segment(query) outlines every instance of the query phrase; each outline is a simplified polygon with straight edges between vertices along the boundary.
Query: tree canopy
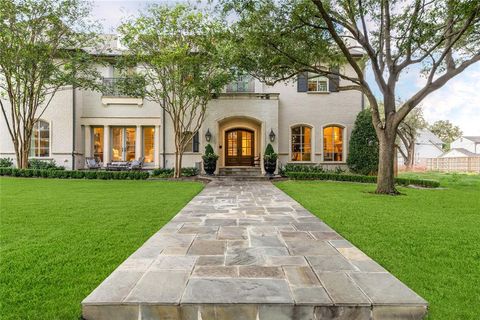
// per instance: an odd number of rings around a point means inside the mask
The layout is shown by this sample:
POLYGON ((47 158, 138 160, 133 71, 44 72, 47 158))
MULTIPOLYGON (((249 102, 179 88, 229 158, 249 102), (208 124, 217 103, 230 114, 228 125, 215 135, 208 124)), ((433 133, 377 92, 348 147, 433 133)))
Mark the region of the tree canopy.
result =
POLYGON ((121 25, 119 29, 123 42, 127 48, 123 63, 124 67, 135 66, 137 75, 145 80, 146 85, 143 92, 145 99, 158 103, 165 111, 172 121, 174 132, 176 155, 175 176, 180 178, 182 157, 185 147, 200 128, 204 120, 208 102, 226 86, 233 78, 234 73, 229 62, 231 57, 229 53, 231 46, 226 33, 225 24, 207 13, 186 5, 179 4, 174 6, 154 5, 150 7, 148 11, 138 18, 128 21, 121 25))
POLYGON ((234 24, 238 48, 239 63, 257 77, 271 83, 294 77, 298 72, 309 71, 329 77, 338 76, 343 80, 337 90, 359 90, 365 95, 371 107, 373 124, 379 141, 379 167, 376 193, 397 194, 394 184, 394 162, 396 131, 401 122, 423 99, 469 67, 480 60, 480 2, 471 0, 405 1, 379 0, 346 1, 307 0, 224 0, 224 8, 229 12, 234 11, 238 18, 234 24), (409 97, 405 97, 402 104, 397 105, 397 88, 406 73, 416 72, 423 82, 421 87, 409 97), (367 83, 365 67, 367 62, 373 73, 375 84, 367 83), (379 88, 381 105, 377 101, 375 87, 379 88))
POLYGON ((89 19, 89 6, 78 0, 34 0, 0 0, 0 106, 15 149, 18 167, 26 167, 29 153, 32 128, 48 107, 58 91, 71 87, 97 88, 99 75, 93 63, 93 56, 86 51, 100 45, 94 28, 89 19))

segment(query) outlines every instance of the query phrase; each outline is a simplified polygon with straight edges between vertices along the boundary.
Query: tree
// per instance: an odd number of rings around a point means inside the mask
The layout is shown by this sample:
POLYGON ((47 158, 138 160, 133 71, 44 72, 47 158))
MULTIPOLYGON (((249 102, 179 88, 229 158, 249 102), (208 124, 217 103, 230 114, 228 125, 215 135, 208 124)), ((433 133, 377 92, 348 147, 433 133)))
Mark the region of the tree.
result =
POLYGON ((453 125, 450 121, 446 120, 438 120, 429 126, 429 130, 440 138, 444 142, 446 150, 450 149, 450 143, 462 136, 463 132, 461 131, 460 127, 453 125))
POLYGON ((204 120, 208 102, 218 93, 234 78, 228 62, 228 52, 229 46, 225 36, 225 29, 224 24, 208 15, 186 5, 177 5, 173 7, 165 6, 151 6, 145 15, 121 25, 119 29, 128 51, 124 64, 137 66, 137 74, 144 79, 147 84, 144 90, 145 99, 158 103, 165 111, 171 120, 173 125, 175 146, 175 178, 181 177, 182 157, 186 146, 200 128, 204 120))
POLYGON ((376 174, 378 169, 378 139, 372 121, 371 111, 369 109, 365 109, 358 114, 352 132, 349 145, 349 152, 347 160, 347 165, 352 172, 365 175, 376 174))
POLYGON ((347 0, 343 1, 311 0, 225 0, 225 9, 234 11, 238 18, 235 26, 240 64, 261 79, 271 83, 293 78, 300 72, 313 72, 333 79, 339 77, 342 81, 336 90, 360 90, 371 104, 373 122, 379 142, 379 165, 376 193, 397 194, 394 182, 394 165, 397 128, 405 117, 426 97, 480 59, 480 2, 443 0, 433 1, 347 0), (397 90, 407 72, 415 72, 425 80, 421 88, 409 97, 400 105, 396 106, 397 90), (373 85, 366 80, 364 67, 367 61, 374 74, 375 84, 379 89, 382 107, 377 101, 373 85), (386 117, 381 118, 381 110, 386 117))
POLYGON ((0 105, 15 151, 17 167, 27 168, 32 133, 34 126, 49 106, 58 91, 77 87, 94 88, 99 75, 94 68, 91 56, 82 48, 90 48, 97 44, 93 26, 87 23, 89 16, 89 8, 83 1, 73 0, 37 0, 20 0, 16 1, 0 0, 0 105))
POLYGON ((398 149, 404 161, 404 165, 406 166, 407 170, 412 168, 414 164, 414 158, 415 146, 419 132, 419 130, 423 129, 427 127, 427 123, 423 116, 423 112, 421 108, 415 108, 407 115, 399 125, 397 130, 398 142, 398 149))

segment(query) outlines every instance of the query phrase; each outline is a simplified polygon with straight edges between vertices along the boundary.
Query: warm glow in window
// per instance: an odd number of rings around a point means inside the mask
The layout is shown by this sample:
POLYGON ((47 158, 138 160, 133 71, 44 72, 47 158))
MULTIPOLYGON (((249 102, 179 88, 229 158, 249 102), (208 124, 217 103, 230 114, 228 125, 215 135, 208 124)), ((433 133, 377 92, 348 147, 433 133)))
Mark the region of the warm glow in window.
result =
POLYGON ((96 127, 94 128, 93 129, 93 149, 94 147, 93 153, 94 157, 99 159, 102 163, 104 160, 104 128, 102 127, 96 127))
POLYGON ((293 128, 292 127, 291 138, 292 136, 291 147, 292 152, 291 161, 311 161, 311 128, 306 126, 298 126, 293 128))
POLYGON ((323 76, 319 76, 318 74, 310 73, 308 75, 308 91, 311 92, 328 92, 328 78, 327 78, 323 76))
POLYGON ((34 124, 31 140, 30 156, 35 157, 49 157, 50 155, 49 150, 50 152, 50 136, 49 123, 40 119, 39 121, 34 124))
POLYGON ((143 155, 145 158, 144 163, 149 163, 154 162, 154 131, 155 133, 154 127, 144 127, 143 130, 143 155))
POLYGON ((324 161, 343 161, 343 128, 338 126, 331 126, 323 128, 323 157, 324 161))

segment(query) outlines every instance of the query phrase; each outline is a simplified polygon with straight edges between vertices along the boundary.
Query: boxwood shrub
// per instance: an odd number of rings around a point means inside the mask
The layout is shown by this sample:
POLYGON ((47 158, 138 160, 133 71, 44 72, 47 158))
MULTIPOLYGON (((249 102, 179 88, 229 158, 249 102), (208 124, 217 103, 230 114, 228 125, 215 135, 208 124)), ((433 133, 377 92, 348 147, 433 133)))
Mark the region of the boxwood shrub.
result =
MULTIPOLYGON (((377 180, 377 176, 356 175, 348 174, 326 173, 316 172, 285 172, 284 175, 290 179, 299 180, 322 180, 343 181, 365 183, 376 183, 377 180)), ((433 180, 420 179, 400 178, 394 178, 397 184, 406 186, 411 185, 430 188, 435 188, 440 186, 440 182, 433 180)))
MULTIPOLYGON (((152 175, 155 177, 166 178, 173 177, 174 172, 174 168, 160 168, 154 170, 152 175)), ((198 175, 199 171, 197 168, 193 167, 184 167, 186 168, 182 168, 182 176, 185 177, 189 177, 198 175)))
POLYGON ((28 169, 6 168, 0 168, 0 176, 27 177, 52 178, 63 179, 82 179, 123 180, 144 180, 149 177, 149 173, 146 171, 123 171, 119 172, 105 171, 79 171, 57 170, 45 169, 47 170, 37 169, 28 169))

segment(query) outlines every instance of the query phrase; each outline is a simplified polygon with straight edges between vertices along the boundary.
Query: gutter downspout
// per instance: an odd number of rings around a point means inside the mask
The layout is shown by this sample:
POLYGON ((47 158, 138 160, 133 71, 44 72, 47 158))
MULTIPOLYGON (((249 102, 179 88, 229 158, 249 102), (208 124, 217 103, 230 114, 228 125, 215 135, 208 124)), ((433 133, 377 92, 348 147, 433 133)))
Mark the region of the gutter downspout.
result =
MULTIPOLYGON (((165 160, 166 152, 165 150, 166 146, 166 141, 165 136, 166 132, 165 125, 166 121, 165 120, 165 110, 166 109, 162 108, 163 112, 162 121, 162 128, 163 132, 162 137, 163 143, 162 141, 163 147, 163 157, 162 155, 163 163, 163 168, 167 167, 166 166, 166 158, 165 160)), ((166 100, 167 99, 163 98, 163 103, 165 107, 166 100)))
POLYGON ((75 96, 76 88, 74 84, 72 87, 72 121, 73 125, 72 134, 72 170, 75 170, 75 157, 76 137, 76 94, 75 96))
POLYGON ((361 111, 364 111, 365 107, 365 101, 363 92, 361 92, 361 111))

